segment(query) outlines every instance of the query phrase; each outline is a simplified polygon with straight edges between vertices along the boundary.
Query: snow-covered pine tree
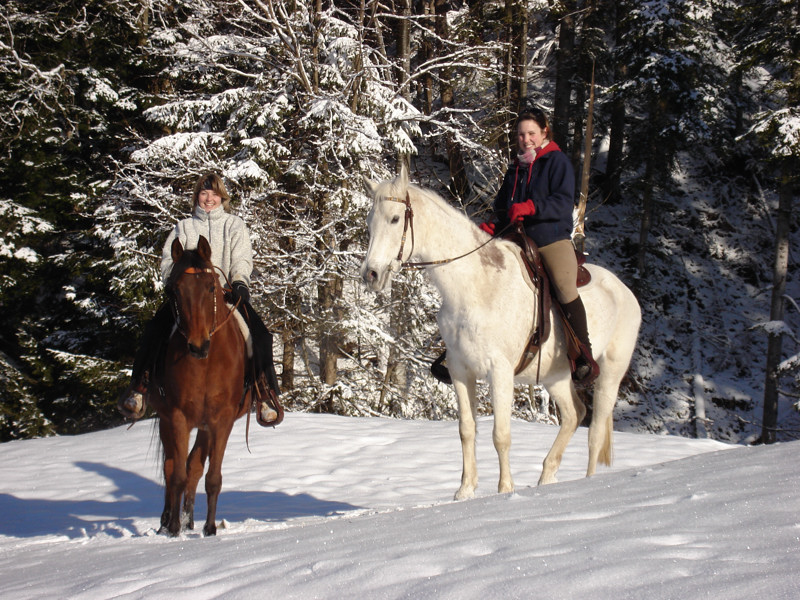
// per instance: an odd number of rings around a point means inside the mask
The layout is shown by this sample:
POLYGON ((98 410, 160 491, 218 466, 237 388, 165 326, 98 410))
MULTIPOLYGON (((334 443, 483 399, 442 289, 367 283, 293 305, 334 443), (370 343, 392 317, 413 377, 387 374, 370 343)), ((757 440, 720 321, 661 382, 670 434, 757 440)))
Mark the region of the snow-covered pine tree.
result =
POLYGON ((0 351, 7 357, 12 384, 4 388, 3 409, 16 413, 15 422, 0 432, 0 439, 53 432, 70 433, 115 422, 118 416, 105 408, 114 404, 107 391, 120 372, 119 328, 125 326, 116 319, 116 299, 107 287, 107 245, 91 235, 91 212, 110 175, 113 154, 128 140, 128 123, 136 118, 136 108, 143 94, 132 83, 147 69, 134 55, 143 32, 142 5, 139 1, 52 2, 4 2, 0 47, 0 148, 3 158, 0 174, 0 270, 3 280, 0 289, 0 351))

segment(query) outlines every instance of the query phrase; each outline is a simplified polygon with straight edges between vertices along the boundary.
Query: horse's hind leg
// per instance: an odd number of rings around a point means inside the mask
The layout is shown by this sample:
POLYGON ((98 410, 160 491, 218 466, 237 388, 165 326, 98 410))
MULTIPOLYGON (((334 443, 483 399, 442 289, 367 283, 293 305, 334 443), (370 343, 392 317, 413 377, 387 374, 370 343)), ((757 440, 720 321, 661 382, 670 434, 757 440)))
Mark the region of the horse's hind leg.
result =
POLYGON ((221 425, 209 434, 209 463, 205 481, 205 487, 207 499, 207 516, 203 531, 205 536, 211 536, 216 535, 216 511, 218 498, 222 485, 222 478, 221 467, 228 439, 233 426, 233 421, 225 425, 221 425))
POLYGON ((550 387, 549 392, 559 409, 561 418, 561 426, 553 444, 543 463, 543 469, 538 484, 542 485, 556 482, 556 474, 560 466, 565 449, 585 414, 586 409, 582 402, 574 392, 568 372, 567 376, 550 387))
POLYGON ((586 476, 595 474, 598 463, 610 466, 612 461, 613 431, 613 411, 617 398, 621 376, 610 368, 606 368, 601 374, 595 384, 593 399, 593 413, 588 435, 589 459, 586 476))
POLYGON ((209 449, 209 438, 207 433, 203 430, 199 430, 193 447, 189 455, 187 462, 187 470, 188 474, 186 489, 184 496, 182 520, 186 529, 194 530, 194 508, 197 486, 202 476, 209 449))
POLYGON ((460 379, 454 379, 454 386, 458 402, 459 426, 459 431, 462 447, 462 473, 461 484, 455 495, 456 500, 473 498, 478 482, 475 445, 477 404, 475 388, 476 382, 474 377, 470 377, 466 382, 460 379))

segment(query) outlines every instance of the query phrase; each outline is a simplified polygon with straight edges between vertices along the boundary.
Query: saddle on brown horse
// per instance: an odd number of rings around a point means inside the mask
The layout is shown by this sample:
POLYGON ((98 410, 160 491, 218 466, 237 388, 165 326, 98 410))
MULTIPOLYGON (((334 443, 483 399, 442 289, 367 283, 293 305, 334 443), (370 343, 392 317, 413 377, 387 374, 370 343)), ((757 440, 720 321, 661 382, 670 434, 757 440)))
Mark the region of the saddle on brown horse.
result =
MULTIPOLYGON (((550 289, 550 280, 540 254, 538 247, 533 240, 526 235, 522 227, 520 223, 514 230, 503 237, 519 245, 521 249, 521 255, 529 276, 537 292, 540 301, 536 303, 534 318, 534 326, 527 345, 515 369, 515 374, 519 373, 527 367, 538 353, 540 348, 549 337, 551 330, 550 313, 553 301, 550 289)), ((565 317, 560 303, 556 300, 555 304, 561 318, 565 333, 569 358, 573 363, 581 354, 580 342, 569 322, 565 317)), ((591 273, 584 267, 585 257, 576 250, 576 257, 578 261, 578 269, 577 284, 579 288, 589 283, 591 279, 591 273)))

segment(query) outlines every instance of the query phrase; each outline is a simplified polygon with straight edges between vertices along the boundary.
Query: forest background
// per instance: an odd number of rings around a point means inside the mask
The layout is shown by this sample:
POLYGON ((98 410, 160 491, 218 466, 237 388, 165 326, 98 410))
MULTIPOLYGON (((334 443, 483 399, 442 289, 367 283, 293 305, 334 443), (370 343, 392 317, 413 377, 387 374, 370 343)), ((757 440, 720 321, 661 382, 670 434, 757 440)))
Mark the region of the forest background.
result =
MULTIPOLYGON (((367 238, 362 177, 391 178, 401 160, 409 162, 413 181, 435 190, 479 222, 486 214, 515 146, 510 127, 522 106, 537 105, 551 113, 557 142, 573 160, 578 188, 587 200, 586 249, 589 260, 613 269, 635 292, 645 313, 639 343, 615 413, 617 428, 751 443, 800 438, 797 279, 797 198, 800 157, 800 1, 650 0, 317 0, 5 0, 0 33, 0 440, 84 432, 120 424, 115 397, 124 388, 143 325, 162 300, 158 261, 164 239, 177 220, 189 215, 191 189, 198 175, 210 169, 224 175, 238 213, 250 227, 256 257, 253 302, 276 335, 276 364, 289 410, 439 419, 455 417, 453 390, 431 379, 427 367, 441 350, 435 323, 437 295, 422 273, 404 273, 385 294, 367 294, 357 277, 367 238)), ((518 388, 514 414, 520 418, 555 422, 558 417, 543 390, 518 388)))

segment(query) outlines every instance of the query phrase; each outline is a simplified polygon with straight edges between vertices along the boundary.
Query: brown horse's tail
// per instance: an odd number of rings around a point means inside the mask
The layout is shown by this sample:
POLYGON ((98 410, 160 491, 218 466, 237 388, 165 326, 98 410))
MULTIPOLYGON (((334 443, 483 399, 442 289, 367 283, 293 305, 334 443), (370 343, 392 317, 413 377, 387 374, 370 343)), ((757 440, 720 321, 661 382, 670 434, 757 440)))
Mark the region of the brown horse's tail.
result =
POLYGON ((160 419, 156 413, 152 420, 152 424, 150 444, 148 451, 148 455, 151 450, 155 449, 155 456, 157 463, 160 480, 162 485, 166 484, 163 468, 165 457, 165 450, 160 435, 159 423, 160 419))

